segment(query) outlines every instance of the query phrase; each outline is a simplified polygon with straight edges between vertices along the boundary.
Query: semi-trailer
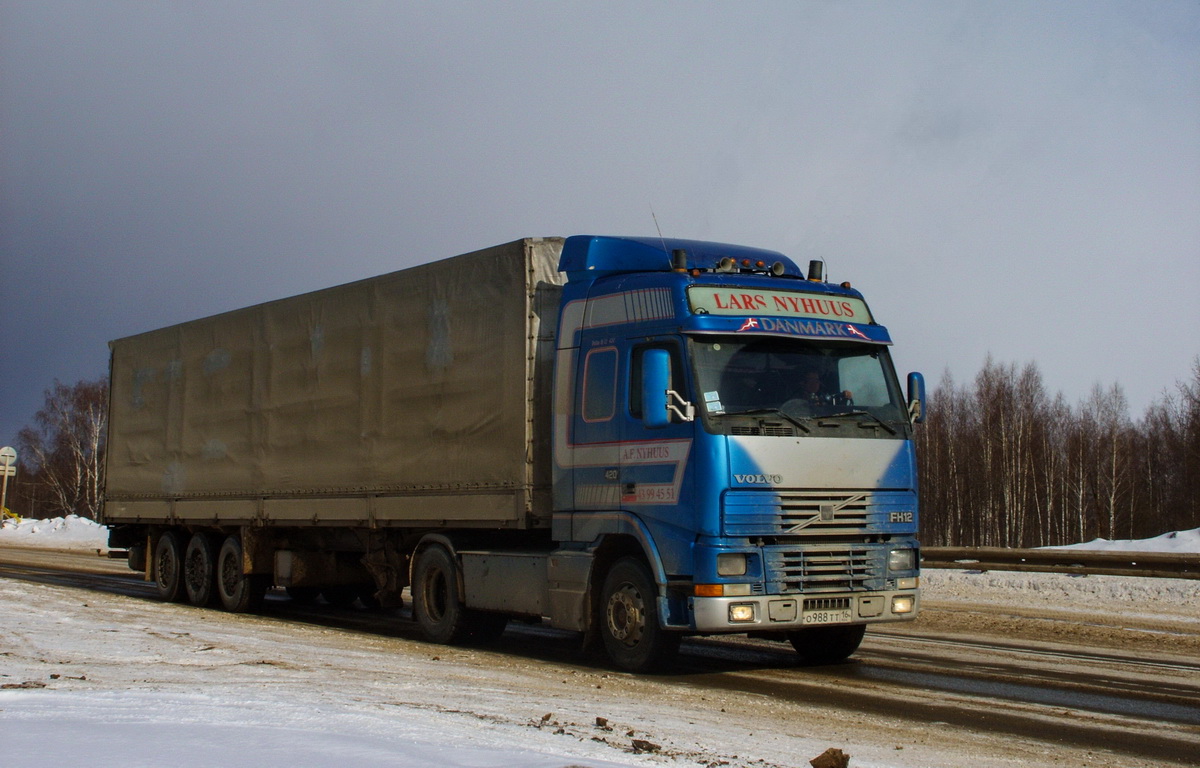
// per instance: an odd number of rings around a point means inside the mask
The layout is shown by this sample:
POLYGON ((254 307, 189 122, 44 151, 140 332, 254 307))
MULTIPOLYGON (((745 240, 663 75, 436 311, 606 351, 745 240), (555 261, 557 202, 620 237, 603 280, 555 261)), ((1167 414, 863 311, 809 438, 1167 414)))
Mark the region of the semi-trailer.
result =
POLYGON ((400 607, 408 589, 413 617, 426 639, 444 643, 484 642, 501 634, 512 617, 542 622, 598 640, 618 668, 645 672, 670 661, 683 636, 744 633, 787 640, 809 662, 839 661, 857 650, 867 623, 912 620, 919 609, 916 472, 912 430, 923 417, 923 379, 912 373, 902 394, 889 354, 891 338, 850 283, 827 283, 820 260, 804 271, 779 252, 726 244, 657 238, 578 236, 526 239, 346 284, 112 341, 104 523, 163 600, 255 611, 270 588, 284 588, 293 599, 400 607))

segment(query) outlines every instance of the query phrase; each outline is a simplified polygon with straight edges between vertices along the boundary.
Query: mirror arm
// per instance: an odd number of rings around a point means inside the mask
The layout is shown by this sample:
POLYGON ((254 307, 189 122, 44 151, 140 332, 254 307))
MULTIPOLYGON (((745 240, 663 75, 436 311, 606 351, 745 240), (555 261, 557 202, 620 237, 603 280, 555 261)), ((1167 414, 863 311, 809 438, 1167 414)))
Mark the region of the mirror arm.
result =
POLYGON ((684 422, 693 422, 695 419, 695 406, 691 403, 687 401, 677 392, 673 390, 667 390, 666 393, 668 397, 668 410, 673 413, 684 422), (678 405, 670 400, 678 400, 678 405))
POLYGON ((910 401, 908 405, 908 415, 910 423, 917 423, 918 419, 920 418, 923 405, 921 401, 913 399, 915 400, 910 401))

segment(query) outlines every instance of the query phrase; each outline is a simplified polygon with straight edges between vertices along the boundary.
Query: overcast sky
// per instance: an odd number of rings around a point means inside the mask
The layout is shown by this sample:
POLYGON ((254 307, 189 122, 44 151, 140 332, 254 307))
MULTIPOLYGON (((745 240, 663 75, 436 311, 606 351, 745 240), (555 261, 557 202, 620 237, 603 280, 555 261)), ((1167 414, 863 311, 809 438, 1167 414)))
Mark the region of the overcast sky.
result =
POLYGON ((7 444, 40 406, 46 386, 104 375, 110 339, 528 236, 586 234, 655 234, 652 208, 665 235, 748 244, 827 261, 829 278, 858 286, 894 337, 897 368, 969 381, 989 353, 1001 362, 1037 362, 1050 389, 1078 403, 1096 383, 1124 387, 1134 415, 1188 374, 1200 347, 1200 2, 956 2, 606 3, 74 2, 0 0, 0 440, 7 444))

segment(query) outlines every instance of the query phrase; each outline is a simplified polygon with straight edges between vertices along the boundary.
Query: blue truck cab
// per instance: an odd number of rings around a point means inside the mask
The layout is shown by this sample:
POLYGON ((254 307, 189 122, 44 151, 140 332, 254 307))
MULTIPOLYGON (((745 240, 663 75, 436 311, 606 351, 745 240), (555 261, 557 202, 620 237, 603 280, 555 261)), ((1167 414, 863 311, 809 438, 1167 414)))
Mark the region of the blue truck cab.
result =
POLYGON ((557 333, 553 411, 553 538, 562 551, 594 554, 614 540, 627 543, 595 585, 597 629, 610 655, 622 668, 647 669, 670 657, 684 634, 750 633, 790 641, 802 658, 819 663, 843 659, 858 648, 866 623, 915 619, 919 606, 917 480, 912 429, 923 417, 923 379, 910 373, 907 393, 901 391, 888 351, 892 339, 851 284, 825 283, 820 262, 811 262, 807 274, 781 253, 732 245, 672 239, 577 236, 565 240, 559 268, 565 275, 557 333))

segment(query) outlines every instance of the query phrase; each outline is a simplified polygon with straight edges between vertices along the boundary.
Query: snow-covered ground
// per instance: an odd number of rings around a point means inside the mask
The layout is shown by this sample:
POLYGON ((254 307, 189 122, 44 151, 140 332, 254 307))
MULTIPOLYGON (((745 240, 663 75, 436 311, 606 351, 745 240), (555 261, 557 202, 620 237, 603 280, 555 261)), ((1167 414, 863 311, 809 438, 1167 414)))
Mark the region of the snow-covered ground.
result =
MULTIPOLYGON (((262 768, 390 766, 483 768, 502 765, 565 768, 572 766, 803 766, 830 746, 851 753, 851 768, 1059 765, 1064 763, 981 735, 957 742, 945 731, 900 742, 908 727, 857 714, 851 721, 816 710, 780 715, 795 728, 764 733, 752 710, 774 711, 784 705, 700 686, 665 711, 651 681, 531 658, 499 663, 491 652, 427 645, 410 639, 355 633, 267 617, 235 615, 0 577, 0 764, 8 768, 44 768, 55 765, 262 768)), ((926 570, 922 583, 926 604, 1018 602, 1064 611, 1134 611, 1199 624, 1200 581, 926 570)), ((105 548, 105 529, 79 517, 3 525, 0 546, 93 550, 105 548)), ((1093 548, 1200 552, 1200 529, 1140 542, 1091 542, 1093 548)))

